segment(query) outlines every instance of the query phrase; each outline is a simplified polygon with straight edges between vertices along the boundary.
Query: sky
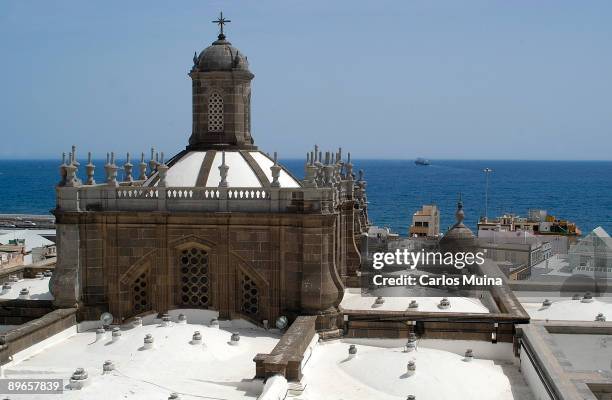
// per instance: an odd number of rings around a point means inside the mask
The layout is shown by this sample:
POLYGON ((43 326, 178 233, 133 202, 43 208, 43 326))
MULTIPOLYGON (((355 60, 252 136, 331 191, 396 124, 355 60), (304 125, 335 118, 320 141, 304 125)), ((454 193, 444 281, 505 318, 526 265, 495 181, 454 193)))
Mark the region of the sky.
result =
POLYGON ((301 158, 316 143, 325 149, 343 148, 356 158, 401 159, 499 159, 612 160, 612 23, 612 2, 608 1, 344 1, 205 1, 201 0, 161 1, 0 0, 0 158, 58 158, 75 143, 81 154, 91 150, 96 158, 103 158, 107 151, 141 153, 153 146, 169 155, 184 148, 191 132, 191 87, 188 75, 194 51, 201 51, 217 38, 217 26, 211 22, 221 10, 232 22, 225 27, 228 39, 248 57, 254 78, 252 93, 252 133, 258 146, 268 152, 278 151, 281 158, 301 158))

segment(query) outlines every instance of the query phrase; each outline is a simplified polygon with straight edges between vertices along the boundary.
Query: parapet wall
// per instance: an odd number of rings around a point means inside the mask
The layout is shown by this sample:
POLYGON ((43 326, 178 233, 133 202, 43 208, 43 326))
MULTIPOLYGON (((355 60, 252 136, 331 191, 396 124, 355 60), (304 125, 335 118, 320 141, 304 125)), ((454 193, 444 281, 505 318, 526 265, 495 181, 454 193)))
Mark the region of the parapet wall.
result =
POLYGON ((36 348, 32 346, 40 345, 45 340, 71 327, 76 327, 76 308, 71 308, 67 309, 61 309, 53 311, 41 317, 24 324, 0 336, 0 364, 3 365, 12 360, 12 357, 23 350, 36 348))
POLYGON ((300 381, 302 377, 302 369, 309 355, 309 349, 313 341, 317 339, 315 327, 316 327, 316 316, 299 316, 293 323, 277 344, 270 354, 257 354, 254 360, 256 364, 256 377, 264 379, 277 375, 282 375, 289 381, 300 381))

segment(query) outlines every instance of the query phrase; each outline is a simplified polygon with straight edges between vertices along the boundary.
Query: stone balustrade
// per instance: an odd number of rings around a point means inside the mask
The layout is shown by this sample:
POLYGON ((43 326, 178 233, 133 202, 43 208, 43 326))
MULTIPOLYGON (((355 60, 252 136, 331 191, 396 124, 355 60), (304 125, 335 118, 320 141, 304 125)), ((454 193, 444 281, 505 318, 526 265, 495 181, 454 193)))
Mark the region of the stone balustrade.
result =
POLYGON ((217 212, 309 212, 325 213, 331 212, 341 199, 337 191, 333 188, 246 188, 233 187, 229 188, 219 187, 143 187, 141 181, 132 181, 129 186, 125 185, 114 186, 105 184, 57 187, 57 209, 63 211, 174 211, 217 212))
POLYGON ((65 154, 60 168, 61 180, 56 188, 57 210, 67 212, 94 211, 157 211, 214 212, 333 213, 341 203, 354 200, 365 209, 367 202, 362 170, 359 175, 359 180, 355 181, 350 156, 346 162, 342 161, 341 148, 334 156, 333 152, 325 152, 325 158, 315 145, 315 151, 308 153, 305 168, 306 175, 301 188, 282 188, 278 182, 280 168, 274 155, 274 164, 271 168, 273 179, 269 187, 229 187, 223 179, 226 166, 223 160, 222 182, 217 187, 167 187, 166 176, 169 167, 164 161, 163 152, 160 156, 151 149, 151 159, 147 165, 143 153, 140 160, 138 181, 133 176, 129 152, 124 165, 124 180, 118 181, 116 172, 121 168, 116 164, 115 153, 108 153, 105 168, 106 178, 104 183, 96 183, 93 177, 95 167, 89 153, 86 167, 87 179, 81 180, 78 176, 78 162, 76 158, 76 149, 74 145, 66 162, 65 154), (158 174, 157 186, 143 186, 154 172, 158 174), (150 166, 150 174, 146 173, 150 166))

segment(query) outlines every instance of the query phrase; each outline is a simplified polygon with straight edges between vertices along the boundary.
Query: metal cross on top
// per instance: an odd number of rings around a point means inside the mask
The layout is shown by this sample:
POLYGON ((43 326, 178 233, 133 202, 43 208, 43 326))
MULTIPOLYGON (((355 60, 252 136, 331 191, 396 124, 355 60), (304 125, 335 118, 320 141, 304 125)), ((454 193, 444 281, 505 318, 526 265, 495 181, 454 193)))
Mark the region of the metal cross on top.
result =
POLYGON ((220 29, 219 39, 221 39, 225 38, 224 31, 224 25, 227 23, 231 22, 231 20, 225 19, 222 12, 220 12, 220 15, 218 19, 211 22, 214 23, 215 23, 219 25, 220 29))

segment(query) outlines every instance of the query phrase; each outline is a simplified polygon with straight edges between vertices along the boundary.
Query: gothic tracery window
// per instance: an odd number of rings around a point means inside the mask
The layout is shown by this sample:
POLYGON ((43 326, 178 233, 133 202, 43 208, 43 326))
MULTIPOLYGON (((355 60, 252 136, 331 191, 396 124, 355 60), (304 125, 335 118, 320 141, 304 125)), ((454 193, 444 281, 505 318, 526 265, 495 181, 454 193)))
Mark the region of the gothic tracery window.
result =
POLYGON ((132 287, 132 292, 133 310, 135 314, 141 313, 150 309, 148 282, 148 272, 144 272, 134 280, 132 287))
POLYGON ((203 307, 208 307, 210 303, 209 286, 210 288, 208 254, 205 250, 195 247, 182 250, 179 255, 181 295, 181 303, 186 306, 203 307))
POLYGON ((208 132, 223 132, 224 128, 224 114, 223 97, 216 91, 211 93, 208 100, 208 132))
POLYGON ((256 283, 250 277, 245 274, 241 272, 239 275, 240 288, 241 298, 241 311, 247 315, 256 316, 259 312, 259 289, 256 283))

